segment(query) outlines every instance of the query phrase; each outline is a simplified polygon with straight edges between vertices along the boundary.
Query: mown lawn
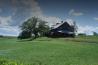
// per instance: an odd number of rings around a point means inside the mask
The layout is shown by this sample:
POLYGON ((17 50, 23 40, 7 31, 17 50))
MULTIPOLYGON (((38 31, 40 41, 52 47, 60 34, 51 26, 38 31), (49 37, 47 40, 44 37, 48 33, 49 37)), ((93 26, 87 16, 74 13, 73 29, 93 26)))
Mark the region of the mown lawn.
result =
POLYGON ((15 38, 0 38, 0 59, 8 59, 8 60, 17 62, 19 64, 23 63, 23 65, 28 65, 26 64, 33 65, 98 65, 98 37, 78 37, 73 39, 71 38, 58 38, 54 39, 50 38, 39 38, 35 40, 31 41, 26 41, 24 40, 20 41, 15 38))

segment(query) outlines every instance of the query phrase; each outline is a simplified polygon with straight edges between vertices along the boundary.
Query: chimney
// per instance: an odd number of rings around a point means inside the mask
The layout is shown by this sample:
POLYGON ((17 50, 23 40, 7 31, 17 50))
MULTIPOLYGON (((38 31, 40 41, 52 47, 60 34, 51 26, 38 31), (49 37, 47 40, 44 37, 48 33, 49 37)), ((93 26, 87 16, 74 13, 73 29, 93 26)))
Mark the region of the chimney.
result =
POLYGON ((63 23, 63 21, 60 22, 63 23))
POLYGON ((61 23, 56 23, 56 25, 60 24, 61 23))

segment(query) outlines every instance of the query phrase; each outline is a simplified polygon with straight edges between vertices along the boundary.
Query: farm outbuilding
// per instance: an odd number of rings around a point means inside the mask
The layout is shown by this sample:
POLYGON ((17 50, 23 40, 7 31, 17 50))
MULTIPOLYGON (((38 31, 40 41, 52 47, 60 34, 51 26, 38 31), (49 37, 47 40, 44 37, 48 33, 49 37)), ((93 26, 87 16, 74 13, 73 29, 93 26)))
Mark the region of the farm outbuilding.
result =
POLYGON ((50 31, 48 31, 45 35, 48 37, 75 37, 76 27, 76 26, 75 22, 69 22, 65 21, 64 23, 63 21, 60 23, 56 23, 56 25, 53 25, 53 26, 50 31))

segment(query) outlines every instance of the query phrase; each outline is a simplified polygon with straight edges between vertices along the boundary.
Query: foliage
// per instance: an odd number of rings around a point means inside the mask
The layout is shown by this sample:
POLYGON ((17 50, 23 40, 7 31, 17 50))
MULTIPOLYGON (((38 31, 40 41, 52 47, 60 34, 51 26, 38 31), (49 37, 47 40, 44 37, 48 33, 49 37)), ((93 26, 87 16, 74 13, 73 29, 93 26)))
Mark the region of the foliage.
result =
MULTIPOLYGON (((46 22, 38 18, 34 17, 33 17, 29 19, 23 23, 20 27, 22 31, 29 31, 36 36, 34 37, 37 38, 38 36, 38 32, 40 35, 44 35, 42 34, 49 30, 49 26, 45 24, 47 23, 46 22)), ((26 35, 26 34, 25 33, 25 35, 26 35)))
POLYGON ((18 39, 21 39, 19 40, 23 39, 32 38, 32 33, 29 31, 24 31, 26 30, 23 31, 19 34, 18 39))
POLYGON ((34 30, 38 21, 38 18, 34 17, 33 17, 31 18, 26 21, 20 26, 22 30, 32 30, 33 32, 33 28, 34 30))
POLYGON ((79 33, 78 36, 86 36, 86 34, 84 33, 79 33))
POLYGON ((98 33, 94 32, 93 33, 94 36, 98 36, 98 33))
POLYGON ((42 35, 46 32, 50 30, 49 26, 45 24, 48 23, 44 21, 40 21, 38 27, 38 32, 42 35))
POLYGON ((1 38, 5 36, 1 35, 0 35, 1 38))

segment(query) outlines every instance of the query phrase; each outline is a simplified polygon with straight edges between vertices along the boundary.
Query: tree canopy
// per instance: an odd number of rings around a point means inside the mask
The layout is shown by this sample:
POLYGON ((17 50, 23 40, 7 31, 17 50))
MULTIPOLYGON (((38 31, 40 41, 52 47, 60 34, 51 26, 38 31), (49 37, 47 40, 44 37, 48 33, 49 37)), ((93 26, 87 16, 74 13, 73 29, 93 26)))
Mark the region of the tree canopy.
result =
MULTIPOLYGON (((32 32, 29 34, 28 35, 30 35, 32 33, 33 35, 34 33, 35 37, 36 39, 39 35, 37 34, 40 34, 42 36, 44 36, 42 35, 50 29, 48 25, 47 26, 47 22, 35 17, 33 17, 24 22, 22 24, 20 27, 22 31, 23 33, 23 31, 27 31, 32 32)), ((21 33, 21 35, 20 38, 22 35, 21 33)), ((24 34, 26 35, 28 34, 26 34, 24 34)), ((31 37, 32 36, 30 36, 30 37, 31 37)))

